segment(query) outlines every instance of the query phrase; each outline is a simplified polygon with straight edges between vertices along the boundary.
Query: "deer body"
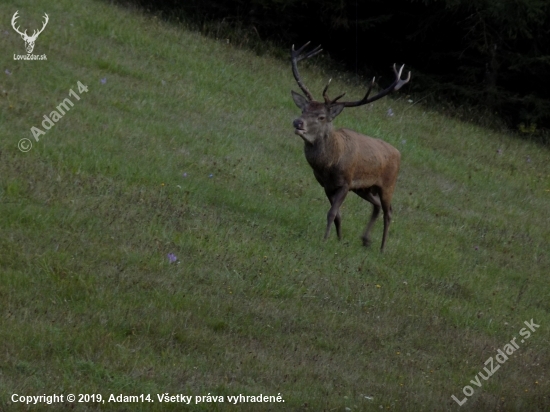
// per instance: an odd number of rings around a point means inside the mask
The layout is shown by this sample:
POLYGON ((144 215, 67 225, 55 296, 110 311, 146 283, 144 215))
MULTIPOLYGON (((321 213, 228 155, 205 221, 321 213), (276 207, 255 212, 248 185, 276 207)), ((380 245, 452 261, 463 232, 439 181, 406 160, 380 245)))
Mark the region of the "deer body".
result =
POLYGON ((346 183, 350 190, 358 190, 373 187, 379 188, 383 187, 390 188, 398 173, 400 162, 400 152, 395 148, 382 140, 363 135, 352 130, 343 128, 332 132, 317 144, 305 144, 304 151, 306 159, 314 171, 315 177, 323 187, 334 189, 346 183))
POLYGON ((337 102, 343 95, 331 100, 326 94, 328 84, 323 91, 324 103, 314 101, 310 93, 301 81, 297 68, 297 61, 310 57, 322 51, 318 47, 304 56, 300 54, 307 44, 297 51, 292 50, 293 73, 300 87, 308 98, 292 91, 293 100, 302 111, 302 115, 293 122, 295 133, 304 140, 304 150, 306 159, 312 168, 316 179, 323 188, 331 204, 327 217, 327 225, 325 233, 325 239, 329 236, 332 223, 336 226, 337 236, 341 239, 341 218, 339 209, 350 190, 374 205, 371 218, 362 237, 364 246, 370 245, 370 231, 381 210, 384 214, 384 230, 381 251, 385 246, 392 214, 391 202, 397 179, 400 165, 400 152, 388 143, 345 128, 334 130, 332 120, 346 107, 354 107, 372 102, 399 88, 411 79, 400 80, 402 68, 398 73, 395 67, 396 79, 392 85, 372 98, 368 99, 372 84, 364 98, 357 102, 337 102))

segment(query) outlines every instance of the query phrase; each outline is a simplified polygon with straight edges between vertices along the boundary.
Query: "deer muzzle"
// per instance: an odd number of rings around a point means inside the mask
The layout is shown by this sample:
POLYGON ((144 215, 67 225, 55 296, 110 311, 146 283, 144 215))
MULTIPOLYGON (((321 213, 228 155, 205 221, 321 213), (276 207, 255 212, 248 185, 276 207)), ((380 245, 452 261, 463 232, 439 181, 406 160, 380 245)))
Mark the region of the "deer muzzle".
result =
POLYGON ((307 130, 305 127, 304 121, 300 118, 297 119, 293 121, 293 125, 295 129, 295 134, 299 136, 303 139, 305 143, 310 145, 314 144, 314 138, 311 136, 307 135, 307 130))
POLYGON ((295 129, 295 133, 299 135, 301 135, 306 131, 304 128, 304 123, 302 119, 298 118, 293 121, 293 125, 295 129))

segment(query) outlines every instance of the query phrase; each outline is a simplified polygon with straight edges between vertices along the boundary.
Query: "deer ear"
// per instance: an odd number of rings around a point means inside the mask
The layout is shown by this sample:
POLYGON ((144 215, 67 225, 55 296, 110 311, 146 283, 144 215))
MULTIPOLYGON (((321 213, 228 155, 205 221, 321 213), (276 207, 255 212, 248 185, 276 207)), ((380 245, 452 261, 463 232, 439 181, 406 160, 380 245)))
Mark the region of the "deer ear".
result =
POLYGON ((309 102, 305 97, 293 91, 291 91, 292 95, 292 97, 296 105, 302 110, 304 110, 309 102))
POLYGON ((339 104, 334 104, 329 107, 329 113, 330 119, 331 121, 341 113, 344 108, 344 104, 338 103, 339 104))

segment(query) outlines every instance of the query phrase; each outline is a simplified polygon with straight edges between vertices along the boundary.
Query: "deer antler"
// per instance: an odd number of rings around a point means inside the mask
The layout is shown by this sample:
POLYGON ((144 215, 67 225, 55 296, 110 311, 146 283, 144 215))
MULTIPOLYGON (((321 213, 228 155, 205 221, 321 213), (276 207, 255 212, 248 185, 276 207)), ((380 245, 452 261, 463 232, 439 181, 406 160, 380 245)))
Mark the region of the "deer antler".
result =
POLYGON ((42 28, 39 30, 35 30, 34 29, 32 37, 27 35, 27 30, 24 31, 26 32, 21 32, 17 26, 16 28, 16 21, 20 16, 18 15, 18 11, 16 11, 12 18, 12 26, 17 33, 21 35, 24 39, 32 41, 32 40, 36 40, 36 39, 40 33, 44 30, 49 20, 49 16, 45 13, 44 14, 45 20, 44 20, 42 28))
POLYGON ((20 32, 18 27, 15 26, 16 22, 16 20, 19 16, 18 15, 18 11, 16 11, 12 18, 11 24, 15 31, 22 36, 28 37, 26 33, 26 29, 24 33, 20 32))
POLYGON ((298 85, 310 101, 314 101, 313 97, 307 88, 303 83, 301 79, 298 71, 297 64, 300 61, 314 56, 321 52, 322 50, 320 45, 308 52, 302 55, 302 51, 310 44, 309 40, 307 43, 297 50, 294 49, 294 45, 292 45, 291 54, 292 69, 294 77, 298 85))
MULTIPOLYGON (((370 93, 375 82, 375 78, 374 77, 365 96, 361 100, 353 102, 341 102, 346 107, 355 107, 370 103, 379 99, 385 96, 395 90, 399 90, 402 86, 409 82, 411 75, 410 70, 407 78, 403 80, 401 77, 404 66, 403 64, 398 72, 394 63, 393 67, 396 77, 393 83, 388 87, 380 92, 376 95, 369 99, 368 97, 370 93)), ((332 101, 334 104, 341 96, 332 101)))
MULTIPOLYGON (((401 79, 404 66, 403 64, 398 71, 394 63, 393 68, 396 77, 393 83, 388 87, 369 99, 368 97, 375 82, 375 78, 373 78, 365 95, 362 100, 351 102, 345 102, 339 103, 347 107, 355 107, 367 104, 375 101, 385 96, 393 91, 399 90, 404 85, 410 81, 411 75, 410 70, 406 79, 401 79)), ((298 85, 310 101, 314 100, 312 95, 302 81, 298 71, 297 64, 300 61, 314 56, 320 53, 322 50, 320 45, 308 52, 302 54, 302 52, 310 43, 309 41, 297 50, 294 49, 294 45, 292 45, 291 52, 292 71, 298 85)), ((327 91, 331 81, 330 79, 329 81, 323 90, 323 97, 326 104, 334 104, 346 94, 344 93, 332 100, 327 96, 327 91)))
POLYGON ((33 33, 34 34, 30 37, 33 39, 36 39, 40 33, 44 30, 49 20, 49 16, 45 13, 44 14, 45 20, 41 29, 37 31, 38 30, 34 30, 33 33))

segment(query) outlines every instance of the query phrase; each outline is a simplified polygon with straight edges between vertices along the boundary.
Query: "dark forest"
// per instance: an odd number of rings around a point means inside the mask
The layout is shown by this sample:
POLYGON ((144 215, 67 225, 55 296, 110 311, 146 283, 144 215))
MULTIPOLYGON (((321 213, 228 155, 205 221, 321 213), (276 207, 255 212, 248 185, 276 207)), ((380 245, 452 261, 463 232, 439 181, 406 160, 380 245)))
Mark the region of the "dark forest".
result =
POLYGON ((200 28, 224 27, 240 36, 245 31, 252 37, 284 47, 294 43, 300 45, 310 40, 315 44, 322 44, 326 53, 352 73, 370 76, 386 72, 394 62, 405 63, 414 72, 415 80, 408 90, 428 103, 453 108, 460 112, 480 113, 498 119, 509 128, 527 135, 548 135, 550 125, 550 2, 543 0, 425 0, 421 1, 407 0, 394 1, 322 0, 311 2, 295 0, 190 0, 183 2, 175 0, 137 0, 130 2, 172 18, 182 18, 200 28))

